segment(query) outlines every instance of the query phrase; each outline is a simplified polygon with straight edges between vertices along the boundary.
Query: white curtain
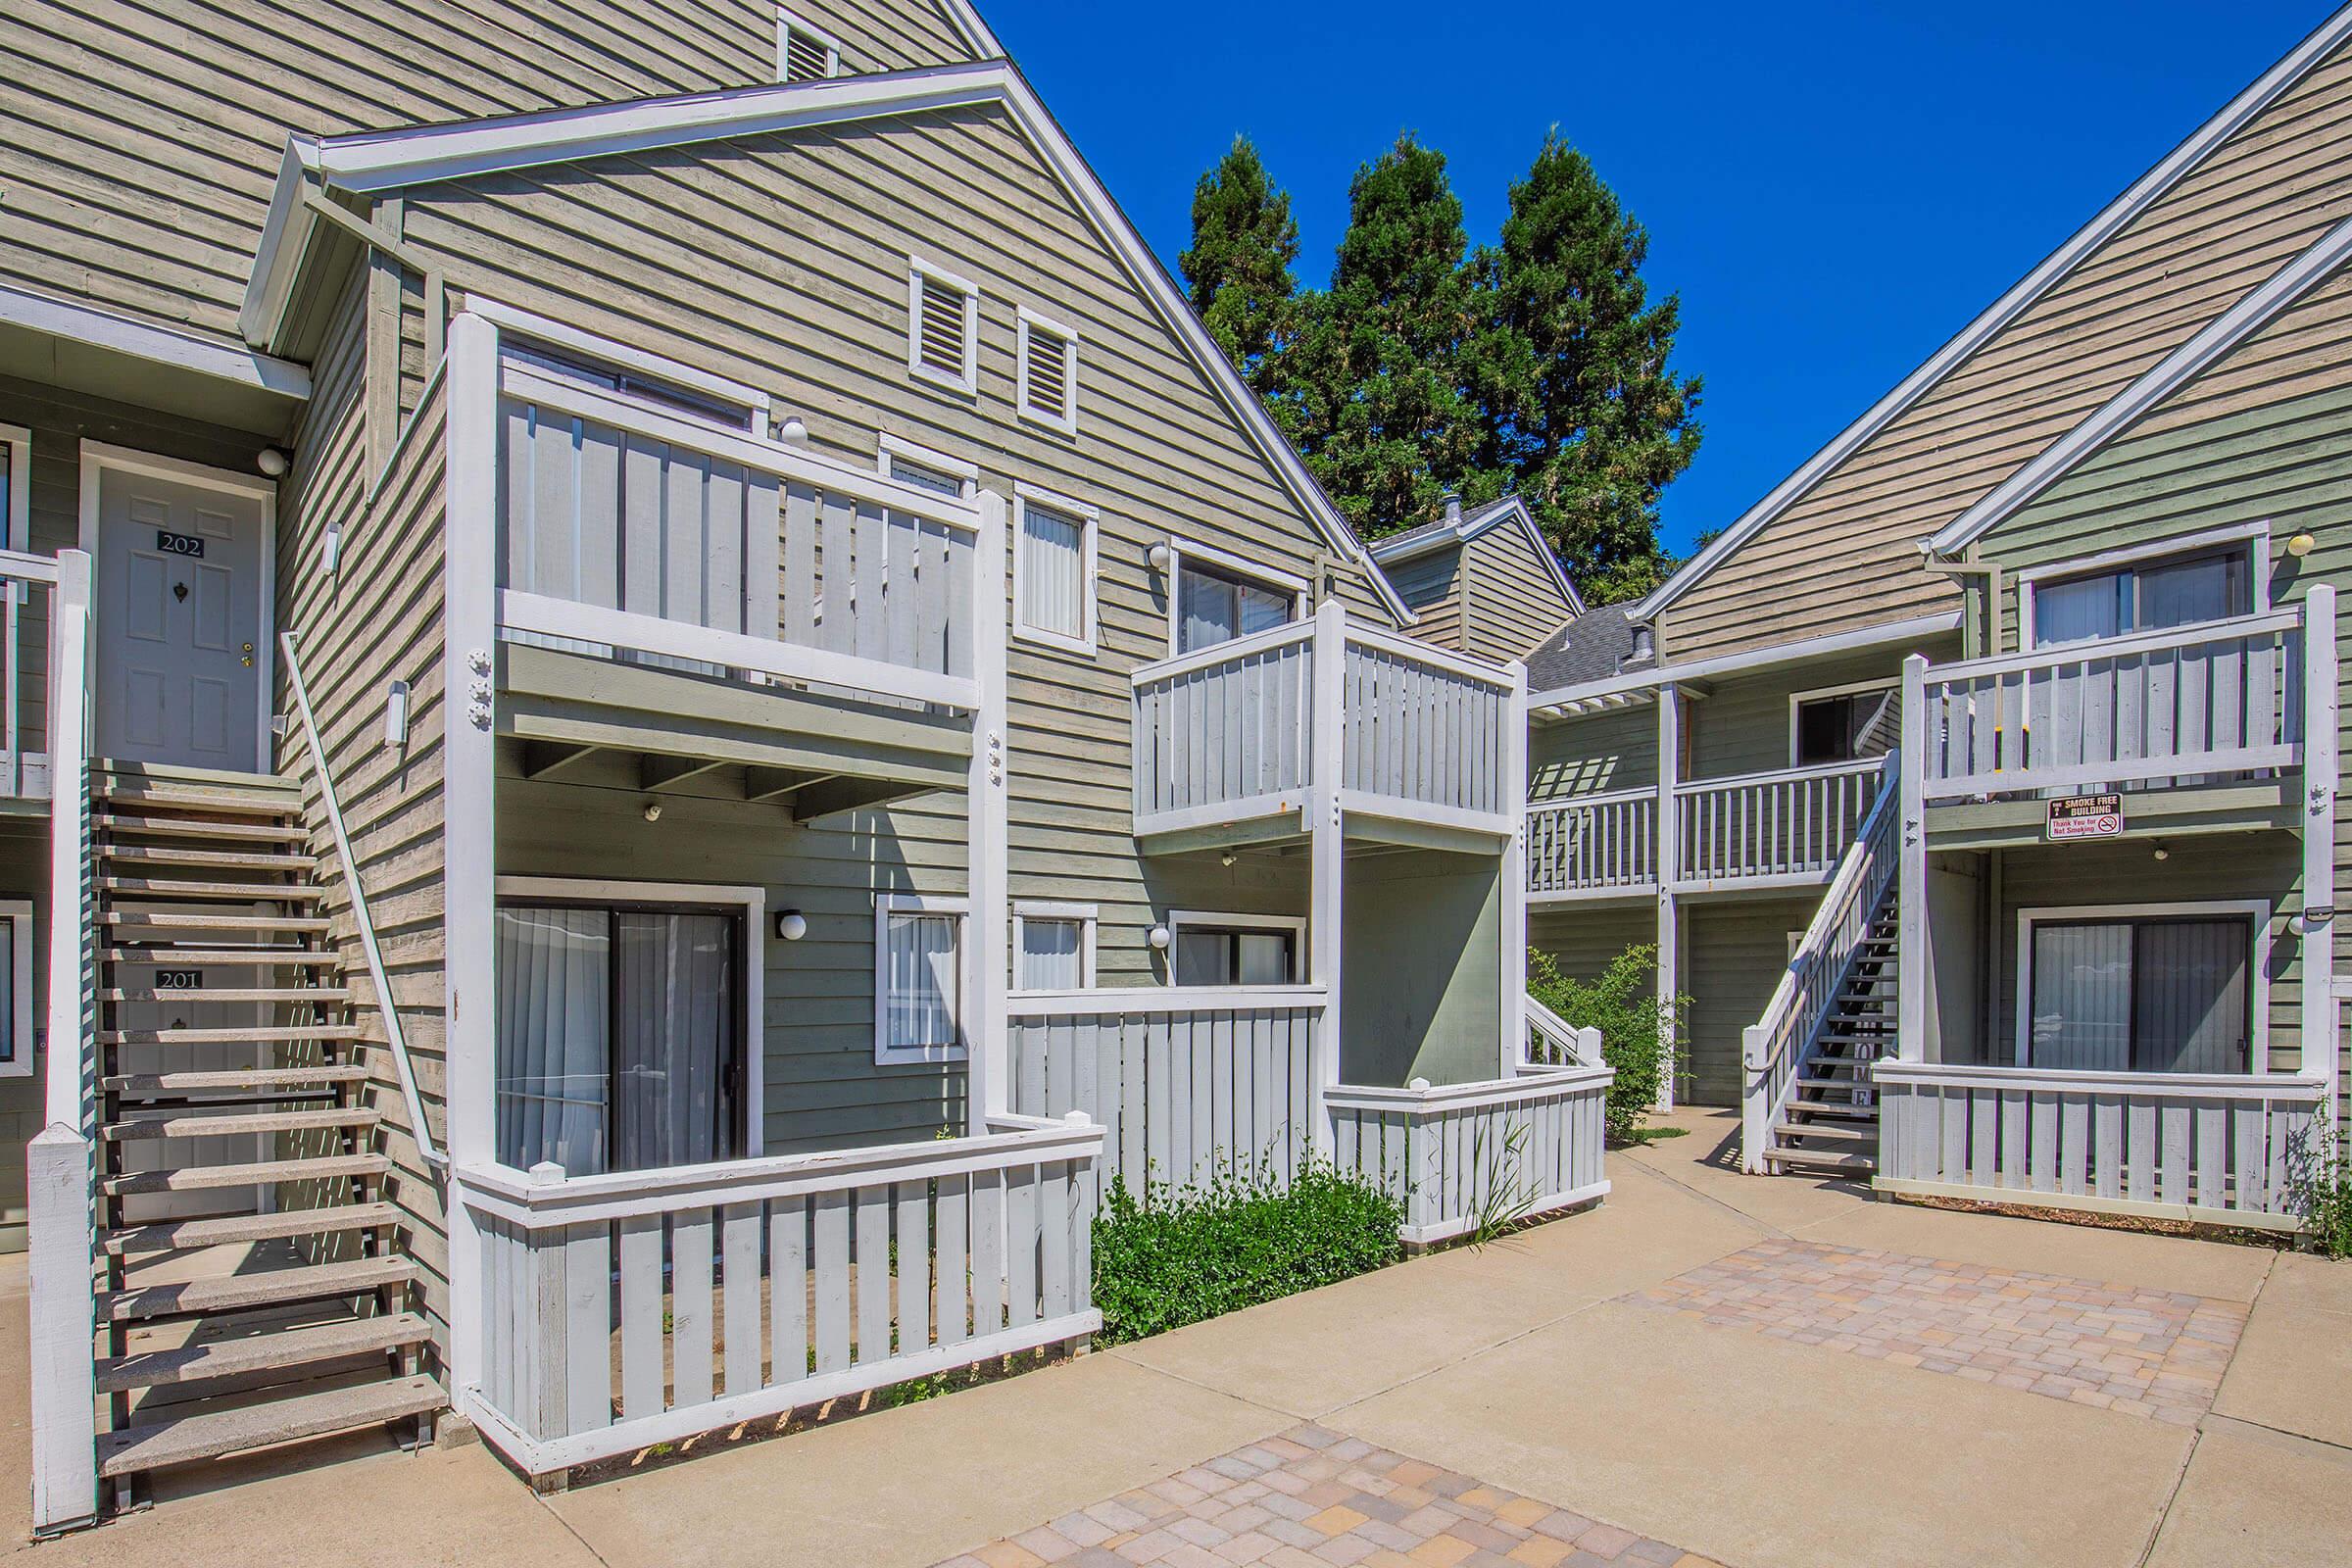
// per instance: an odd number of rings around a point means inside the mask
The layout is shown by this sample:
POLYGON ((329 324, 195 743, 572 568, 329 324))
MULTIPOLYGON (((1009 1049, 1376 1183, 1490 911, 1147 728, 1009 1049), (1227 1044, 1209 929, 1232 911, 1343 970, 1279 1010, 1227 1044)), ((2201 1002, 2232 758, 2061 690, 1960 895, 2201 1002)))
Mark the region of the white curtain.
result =
POLYGON ((1291 983, 1295 977, 1291 936, 1286 932, 1243 932, 1238 937, 1239 983, 1246 985, 1278 985, 1291 983))
POLYGON ((1294 939, 1288 930, 1262 931, 1228 928, 1188 928, 1178 932, 1173 945, 1172 967, 1174 983, 1180 986, 1281 985, 1295 982, 1294 939))
POLYGON ((1287 593, 1188 565, 1181 567, 1178 589, 1178 652, 1188 652, 1291 622, 1296 603, 1287 593))
POLYGON ((1024 624, 1031 628, 1072 638, 1084 637, 1084 523, 1025 502, 1019 542, 1024 624))
POLYGON ((2032 1035, 2026 1065, 2053 1070, 2123 1071, 2130 1070, 2132 983, 2132 929, 2128 923, 2067 924, 2047 923, 2033 926, 2032 1035))
POLYGON ((2034 642, 2045 647, 2119 635, 2128 625, 2129 577, 2112 573, 2068 582, 2044 584, 2034 594, 2034 642))
POLYGON ((608 1169, 607 1089, 609 1072, 610 917, 606 911, 514 906, 497 909, 497 1152, 501 1162, 522 1169, 551 1160, 574 1176, 608 1169))
POLYGON ((900 1050, 944 1049, 957 1044, 956 1027, 958 916, 933 913, 893 913, 887 919, 884 963, 888 1048, 900 1050))
POLYGON ((1083 967, 1083 923, 1075 919, 1024 917, 1021 922, 1021 937, 1016 983, 1023 990, 1075 990, 1085 985, 1083 967))
POLYGON ((743 1152, 732 1068, 740 1056, 738 977, 734 965, 734 920, 722 914, 618 911, 614 916, 618 1014, 612 1032, 614 1074, 612 1167, 626 1170, 707 1162, 736 1157, 743 1152))

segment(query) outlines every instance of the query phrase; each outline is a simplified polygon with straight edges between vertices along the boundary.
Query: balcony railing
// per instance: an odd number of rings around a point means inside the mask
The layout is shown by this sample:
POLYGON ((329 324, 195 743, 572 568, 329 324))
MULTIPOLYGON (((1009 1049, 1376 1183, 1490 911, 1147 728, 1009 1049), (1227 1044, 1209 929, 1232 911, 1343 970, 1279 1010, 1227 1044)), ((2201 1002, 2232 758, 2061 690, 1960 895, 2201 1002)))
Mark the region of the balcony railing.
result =
POLYGON ((50 655, 49 638, 59 579, 58 560, 0 550, 0 798, 44 799, 50 795, 49 694, 50 655))
POLYGON ((1654 787, 1582 796, 1570 800, 1533 804, 1528 808, 1526 853, 1529 894, 1545 897, 1572 897, 1653 890, 1657 884, 1656 811, 1658 793, 1654 787))
POLYGON ((1521 800, 1515 773, 1519 688, 1510 670, 1351 623, 1334 605, 1312 622, 1283 626, 1138 668, 1133 674, 1134 794, 1138 833, 1169 832, 1302 810, 1307 791, 1337 783, 1343 808, 1452 827, 1506 832, 1521 800))
POLYGON ((955 709, 976 707, 975 632, 1003 618, 996 586, 979 582, 983 514, 973 505, 826 462, 794 445, 717 426, 576 384, 509 359, 500 369, 500 623, 506 637, 640 663, 765 683, 780 681, 955 709))
POLYGON ((1878 759, 1687 783, 1676 788, 1679 824, 1678 880, 1687 883, 1782 878, 1811 879, 1825 876, 1838 864, 1877 797, 1886 760, 1878 759))
POLYGON ((2304 612, 2298 607, 2191 627, 2149 632, 1930 667, 1925 671, 1920 725, 1926 800, 1956 800, 2004 793, 2139 787, 2291 769, 2302 761, 2306 682, 2316 677, 2331 687, 2335 672, 2310 670, 2304 612))

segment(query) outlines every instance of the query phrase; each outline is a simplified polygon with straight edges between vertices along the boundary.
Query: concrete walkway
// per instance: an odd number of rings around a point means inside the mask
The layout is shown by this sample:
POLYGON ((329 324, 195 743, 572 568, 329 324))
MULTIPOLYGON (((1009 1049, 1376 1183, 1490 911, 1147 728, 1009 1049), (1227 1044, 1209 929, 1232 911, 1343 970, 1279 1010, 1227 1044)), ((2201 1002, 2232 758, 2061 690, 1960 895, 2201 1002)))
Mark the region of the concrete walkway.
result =
MULTIPOLYGON (((1459 1250, 1016 1380, 540 1499, 477 1446, 403 1457, 364 1444, 325 1467, 273 1475, 227 1468, 145 1513, 33 1551, 33 1563, 205 1564, 277 1557, 391 1564, 718 1565, 1118 1562, 1517 1564, 1710 1561, 1745 1568, 1848 1564, 2316 1564, 2343 1562, 2352 1532, 2352 1267, 2261 1250, 1875 1202, 1840 1185, 1738 1176, 1726 1162, 1737 1115, 1684 1114, 1692 1135, 1610 1158, 1614 1192, 1602 1207, 1479 1250, 1459 1250)), ((0 1460, 21 1477, 26 1441, 22 1261, 0 1276, 0 1460)), ((9 1546, 24 1540, 23 1486, 8 1489, 9 1546)))

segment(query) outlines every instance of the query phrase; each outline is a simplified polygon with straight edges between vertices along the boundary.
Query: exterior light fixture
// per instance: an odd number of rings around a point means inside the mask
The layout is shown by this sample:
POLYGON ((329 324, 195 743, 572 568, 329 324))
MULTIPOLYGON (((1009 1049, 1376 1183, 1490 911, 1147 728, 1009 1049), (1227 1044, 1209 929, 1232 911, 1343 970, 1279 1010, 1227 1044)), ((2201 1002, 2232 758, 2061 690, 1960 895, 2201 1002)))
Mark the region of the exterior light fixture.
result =
POLYGON ((780 439, 787 444, 798 446, 807 443, 808 433, 805 420, 797 416, 787 416, 780 426, 778 432, 780 439))
POLYGON ((649 823, 659 822, 662 813, 662 806, 659 801, 646 803, 642 809, 642 815, 644 820, 649 823))
POLYGON ((410 686, 407 681, 395 679, 388 683, 386 700, 384 740, 387 747, 395 751, 405 750, 409 729, 410 686))
POLYGON ((330 577, 337 572, 342 539, 342 523, 340 517, 329 521, 323 533, 320 546, 320 570, 330 577))
POLYGON ((266 447, 258 453, 255 460, 258 470, 266 476, 273 478, 282 476, 288 469, 290 463, 286 453, 276 447, 266 447))
POLYGON ((807 919, 798 909, 781 911, 776 915, 774 924, 777 937, 783 941, 794 942, 801 940, 807 933, 807 919))
POLYGON ((2316 546, 2316 539, 2313 533, 2308 530, 2299 530, 2287 540, 2285 548, 2288 555, 2295 559, 2300 560, 2308 556, 2316 546))
POLYGON ((2153 858, 2161 862, 2169 859, 2170 854, 2169 848, 2159 843, 2153 850, 2153 858))
POLYGON ((1149 931, 1149 942, 1153 950, 1164 952, 1169 948, 1172 938, 1168 927, 1164 924, 1154 924, 1149 931))
POLYGON ((1168 570, 1173 559, 1172 551, 1166 543, 1160 542, 1151 546, 1148 552, 1148 563, 1154 571, 1163 572, 1168 570))

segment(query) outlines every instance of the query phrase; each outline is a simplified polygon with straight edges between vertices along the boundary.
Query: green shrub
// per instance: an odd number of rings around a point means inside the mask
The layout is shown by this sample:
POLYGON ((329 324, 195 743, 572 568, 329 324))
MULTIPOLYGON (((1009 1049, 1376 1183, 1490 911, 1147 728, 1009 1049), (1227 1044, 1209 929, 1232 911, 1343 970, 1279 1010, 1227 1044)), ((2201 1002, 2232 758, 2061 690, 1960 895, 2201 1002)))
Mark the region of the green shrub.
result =
POLYGON ((2306 1225, 2313 1247, 2326 1255, 2337 1259, 2352 1257, 2352 1153, 2345 1152, 2331 1137, 2319 1141, 2306 1141, 2289 1151, 2288 1203, 2306 1225))
POLYGON ((1528 992, 1571 1026, 1600 1030, 1603 1057, 1617 1075, 1606 1096, 1605 1120, 1608 1137, 1622 1143, 1638 1137, 1645 1114, 1657 1102, 1672 1062, 1669 1056, 1680 1054, 1688 997, 1662 1003, 1654 987, 1656 947, 1638 944, 1614 957, 1596 978, 1587 982, 1565 976, 1547 954, 1530 949, 1528 992))
POLYGON ((1103 1315, 1102 1343, 1118 1345, 1384 1267, 1400 1256, 1401 1206, 1380 1190, 1324 1162, 1309 1162, 1285 1187, 1278 1176, 1248 1181, 1224 1176, 1203 1187, 1177 1189, 1152 1185, 1141 1200, 1116 1178, 1093 1226, 1093 1299, 1103 1315))

